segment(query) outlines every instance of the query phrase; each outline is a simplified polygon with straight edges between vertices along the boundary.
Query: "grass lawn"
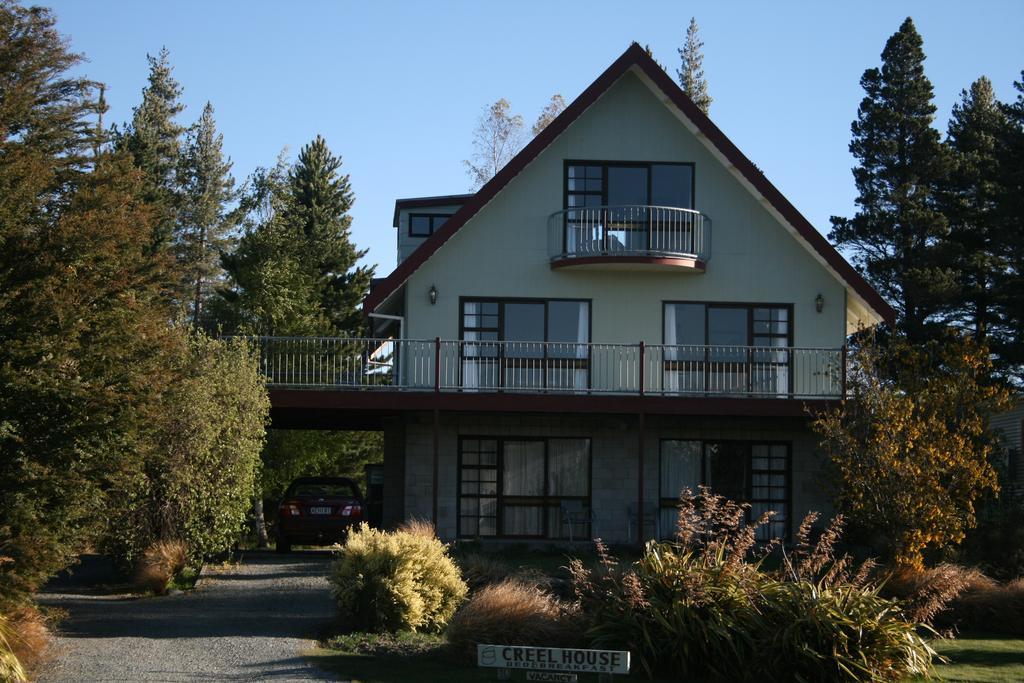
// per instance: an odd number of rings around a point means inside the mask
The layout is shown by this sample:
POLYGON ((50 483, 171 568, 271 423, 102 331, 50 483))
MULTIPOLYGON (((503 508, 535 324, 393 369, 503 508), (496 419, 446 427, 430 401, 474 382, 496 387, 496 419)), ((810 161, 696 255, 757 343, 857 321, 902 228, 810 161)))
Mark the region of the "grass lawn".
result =
POLYGON ((966 634, 955 640, 936 641, 932 647, 951 661, 947 664, 936 666, 936 672, 938 679, 946 681, 987 683, 994 682, 1011 682, 1024 681, 1024 640, 1003 638, 1005 637, 966 634))

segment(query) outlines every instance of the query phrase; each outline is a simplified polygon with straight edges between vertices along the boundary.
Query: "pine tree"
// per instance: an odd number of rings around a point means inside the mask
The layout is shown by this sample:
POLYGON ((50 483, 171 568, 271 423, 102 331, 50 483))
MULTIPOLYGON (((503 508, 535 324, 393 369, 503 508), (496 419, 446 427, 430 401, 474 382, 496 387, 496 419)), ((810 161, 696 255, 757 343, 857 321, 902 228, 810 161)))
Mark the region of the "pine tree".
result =
POLYGON ((1020 80, 1013 84, 1017 94, 1016 101, 1000 106, 1007 120, 998 148, 1001 194, 998 204, 998 219, 1000 240, 999 251, 1007 266, 997 277, 994 286, 996 293, 995 308, 999 333, 992 345, 1006 374, 1015 379, 1018 386, 1024 386, 1024 70, 1020 80))
POLYGON ((156 215, 152 247, 155 251, 171 247, 180 203, 177 175, 181 152, 181 139, 186 129, 174 120, 185 109, 180 100, 182 92, 180 84, 174 79, 167 49, 163 48, 156 57, 147 54, 150 69, 147 86, 143 90, 141 104, 133 110, 133 118, 117 141, 118 148, 126 150, 132 155, 135 165, 144 172, 144 198, 154 209, 156 215))
POLYGON ((317 136, 315 140, 303 147, 289 175, 288 185, 291 196, 283 215, 285 222, 297 228, 304 239, 303 249, 312 261, 312 270, 320 279, 322 309, 333 330, 340 336, 358 336, 363 326, 359 305, 368 292, 373 273, 373 267, 358 266, 358 261, 368 252, 356 249, 351 240, 351 217, 348 213, 355 199, 348 175, 339 175, 341 159, 333 155, 322 137, 317 136))
POLYGON ((233 231, 238 222, 238 214, 229 206, 236 198, 230 160, 223 158, 223 136, 217 133, 211 104, 207 103, 198 122, 189 131, 187 144, 179 167, 179 182, 181 189, 181 207, 175 241, 178 259, 184 279, 183 292, 191 293, 190 314, 193 324, 198 325, 204 320, 204 303, 208 297, 210 288, 222 278, 223 272, 220 261, 221 254, 230 251, 233 241, 233 231))
POLYGON ((955 275, 943 261, 938 242, 947 232, 946 220, 936 208, 936 193, 949 165, 937 131, 932 125, 935 110, 932 85, 924 74, 922 40, 909 17, 887 42, 882 54, 882 67, 866 70, 860 82, 866 93, 852 127, 851 152, 860 162, 853 170, 859 209, 854 218, 833 217, 830 239, 852 251, 855 264, 898 311, 898 325, 914 343, 929 337, 929 322, 955 289, 955 275))
POLYGON ((704 43, 698 35, 698 26, 693 16, 687 30, 684 46, 677 50, 682 64, 677 72, 680 85, 683 90, 704 114, 709 114, 710 106, 713 101, 708 91, 708 86, 703 69, 703 51, 704 43))
POLYGON ((969 91, 962 91, 960 101, 954 105, 948 126, 947 145, 951 151, 952 167, 946 180, 942 183, 941 208, 949 223, 950 231, 946 245, 947 252, 944 258, 958 274, 957 293, 951 298, 948 314, 950 322, 969 328, 977 341, 986 341, 992 331, 994 288, 996 280, 1005 267, 1003 255, 999 253, 1000 234, 997 213, 1002 191, 997 146, 1006 124, 1005 116, 998 106, 991 82, 982 76, 972 84, 969 91))
POLYGON ((540 113, 531 130, 532 134, 536 136, 542 131, 565 109, 566 105, 564 99, 561 95, 557 93, 551 97, 549 102, 540 113))

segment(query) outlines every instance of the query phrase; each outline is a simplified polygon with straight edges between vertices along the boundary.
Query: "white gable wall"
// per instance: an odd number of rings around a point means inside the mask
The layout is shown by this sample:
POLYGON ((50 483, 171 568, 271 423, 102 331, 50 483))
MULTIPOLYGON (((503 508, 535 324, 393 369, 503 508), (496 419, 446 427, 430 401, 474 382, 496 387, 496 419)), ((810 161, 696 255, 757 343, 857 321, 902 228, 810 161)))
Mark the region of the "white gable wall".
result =
POLYGON ((414 273, 406 286, 407 338, 459 338, 459 296, 571 298, 592 299, 592 341, 602 343, 662 342, 662 301, 793 303, 796 346, 837 348, 844 343, 846 302, 844 286, 822 266, 710 152, 701 144, 634 74, 628 72, 414 273), (548 215, 562 209, 565 160, 695 162, 695 208, 712 218, 711 255, 704 275, 679 268, 655 272, 551 270, 548 249, 548 215), (426 293, 433 284, 439 292, 437 305, 430 306, 426 293), (821 314, 815 311, 814 299, 820 292, 826 303, 821 314))

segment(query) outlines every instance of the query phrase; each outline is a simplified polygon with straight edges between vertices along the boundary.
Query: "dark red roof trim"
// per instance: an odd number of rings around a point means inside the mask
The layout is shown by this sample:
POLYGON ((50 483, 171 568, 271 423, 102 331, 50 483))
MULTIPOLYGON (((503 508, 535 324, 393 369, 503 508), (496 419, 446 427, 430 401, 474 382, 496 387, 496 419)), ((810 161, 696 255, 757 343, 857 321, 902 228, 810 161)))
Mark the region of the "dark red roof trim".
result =
POLYGON ((406 281, 423 263, 535 158, 632 66, 637 66, 676 105, 824 260, 873 309, 887 322, 892 323, 895 318, 895 311, 800 213, 764 175, 685 94, 674 81, 637 43, 633 44, 549 125, 456 212, 441 229, 429 238, 391 273, 382 284, 371 292, 364 301, 363 312, 371 312, 406 281))
POLYGON ((401 209, 414 208, 423 208, 441 206, 461 205, 474 194, 470 193, 468 194, 462 194, 438 196, 410 198, 405 198, 396 200, 393 220, 393 227, 397 228, 399 225, 399 214, 401 209))

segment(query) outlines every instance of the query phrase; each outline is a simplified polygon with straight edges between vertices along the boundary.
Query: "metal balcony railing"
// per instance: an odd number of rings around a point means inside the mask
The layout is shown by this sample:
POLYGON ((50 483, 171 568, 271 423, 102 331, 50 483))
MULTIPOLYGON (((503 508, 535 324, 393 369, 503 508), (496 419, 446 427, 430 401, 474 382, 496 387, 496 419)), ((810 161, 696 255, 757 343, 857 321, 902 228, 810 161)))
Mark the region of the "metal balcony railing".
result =
POLYGON ((845 386, 845 349, 748 346, 702 346, 492 341, 259 337, 252 339, 259 349, 262 369, 271 386, 294 388, 399 391, 539 393, 590 395, 719 396, 728 397, 810 399, 842 398, 845 386))
POLYGON ((706 263, 710 255, 711 219, 698 211, 679 208, 643 205, 624 205, 620 206, 598 206, 569 208, 550 215, 548 220, 549 242, 549 253, 553 261, 577 258, 628 256, 663 257, 687 257, 706 263))

